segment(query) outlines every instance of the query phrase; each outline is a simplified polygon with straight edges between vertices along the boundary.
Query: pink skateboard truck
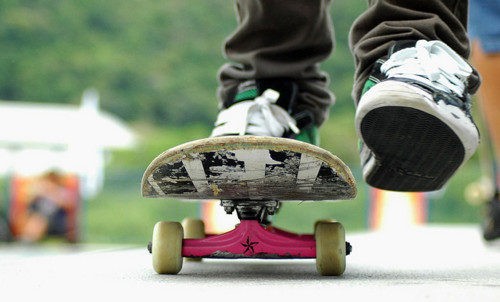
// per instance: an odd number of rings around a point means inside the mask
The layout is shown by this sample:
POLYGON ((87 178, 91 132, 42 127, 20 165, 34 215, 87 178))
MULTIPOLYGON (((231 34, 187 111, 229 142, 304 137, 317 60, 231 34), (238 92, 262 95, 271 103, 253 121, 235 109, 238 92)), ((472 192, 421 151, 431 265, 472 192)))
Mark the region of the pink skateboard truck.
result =
MULTIPOLYGON (((225 200, 221 203, 229 214, 236 209, 240 222, 233 230, 226 233, 214 235, 208 234, 204 238, 194 239, 184 238, 182 227, 180 232, 174 231, 158 231, 155 225, 155 232, 160 233, 156 238, 164 238, 155 243, 155 236, 153 236, 153 241, 148 247, 149 251, 155 256, 155 246, 164 244, 165 240, 169 241, 166 247, 156 252, 161 258, 156 260, 162 263, 168 258, 181 259, 175 268, 165 269, 170 265, 155 265, 155 259, 153 259, 155 269, 160 273, 175 274, 179 272, 182 266, 182 258, 221 258, 226 259, 249 258, 272 259, 290 259, 294 258, 307 259, 316 259, 317 269, 321 275, 341 275, 345 269, 345 256, 351 253, 352 247, 345 239, 345 233, 341 224, 333 221, 320 221, 316 223, 315 234, 301 235, 285 231, 270 225, 267 220, 267 216, 276 212, 279 206, 279 201, 253 201, 245 200, 235 201, 225 200), (178 245, 174 250, 170 247, 178 245)), ((180 223, 167 223, 173 226, 180 223)), ((204 233, 204 229, 198 232, 204 233)))
POLYGON ((196 258, 269 258, 273 259, 288 258, 316 258, 316 243, 313 235, 298 235, 290 233, 271 227, 262 226, 257 220, 243 220, 232 231, 219 235, 214 235, 201 239, 183 239, 182 255, 185 257, 196 258))

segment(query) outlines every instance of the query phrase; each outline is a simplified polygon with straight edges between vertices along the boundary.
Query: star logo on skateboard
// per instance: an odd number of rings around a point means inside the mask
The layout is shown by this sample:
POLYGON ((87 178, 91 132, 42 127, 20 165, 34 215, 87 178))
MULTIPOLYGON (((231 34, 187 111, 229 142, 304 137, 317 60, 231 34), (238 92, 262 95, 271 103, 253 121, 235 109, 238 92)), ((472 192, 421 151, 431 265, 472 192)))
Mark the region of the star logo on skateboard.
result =
POLYGON ((253 254, 255 253, 254 248, 254 246, 258 244, 260 242, 252 242, 250 239, 250 237, 247 237, 246 242, 247 243, 241 243, 242 246, 246 248, 243 254, 246 254, 247 252, 251 252, 251 254, 253 254))

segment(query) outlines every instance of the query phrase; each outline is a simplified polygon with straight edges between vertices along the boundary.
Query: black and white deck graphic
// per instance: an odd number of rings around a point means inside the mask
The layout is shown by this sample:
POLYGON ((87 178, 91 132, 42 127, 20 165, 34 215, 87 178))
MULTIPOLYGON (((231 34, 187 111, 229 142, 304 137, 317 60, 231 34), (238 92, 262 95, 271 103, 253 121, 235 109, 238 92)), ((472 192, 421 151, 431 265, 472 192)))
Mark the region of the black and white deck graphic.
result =
POLYGON ((235 150, 216 150, 184 154, 181 159, 171 161, 160 164, 146 176, 147 186, 142 189, 146 191, 145 196, 164 197, 174 197, 186 199, 252 199, 256 200, 265 199, 290 200, 330 200, 351 198, 354 190, 352 182, 345 179, 345 170, 341 173, 323 161, 311 155, 288 150, 248 149, 237 149, 235 150))

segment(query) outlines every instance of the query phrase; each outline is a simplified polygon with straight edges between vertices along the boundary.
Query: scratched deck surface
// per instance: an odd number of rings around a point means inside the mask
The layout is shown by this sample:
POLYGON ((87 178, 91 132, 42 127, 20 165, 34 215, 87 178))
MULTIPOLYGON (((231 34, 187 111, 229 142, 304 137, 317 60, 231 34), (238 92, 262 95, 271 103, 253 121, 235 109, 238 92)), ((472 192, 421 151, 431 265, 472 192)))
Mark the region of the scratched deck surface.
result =
POLYGON ((340 159, 324 149, 294 140, 279 138, 247 136, 234 136, 203 139, 187 143, 165 151, 153 160, 143 175, 142 184, 142 194, 146 197, 168 197, 184 199, 230 199, 275 200, 327 200, 350 199, 356 195, 355 181, 349 169, 340 159))

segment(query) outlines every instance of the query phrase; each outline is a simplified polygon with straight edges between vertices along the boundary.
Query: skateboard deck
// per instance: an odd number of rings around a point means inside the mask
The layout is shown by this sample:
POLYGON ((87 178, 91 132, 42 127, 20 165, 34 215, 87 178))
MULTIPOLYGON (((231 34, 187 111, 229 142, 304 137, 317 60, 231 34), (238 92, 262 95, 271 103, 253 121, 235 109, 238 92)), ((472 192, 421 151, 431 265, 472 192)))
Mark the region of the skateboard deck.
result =
POLYGON ((186 143, 163 152, 150 163, 142 178, 142 196, 147 197, 188 199, 255 200, 333 200, 354 198, 356 194, 355 180, 349 168, 338 157, 319 147, 292 139, 255 136, 229 136, 202 139, 186 143))

